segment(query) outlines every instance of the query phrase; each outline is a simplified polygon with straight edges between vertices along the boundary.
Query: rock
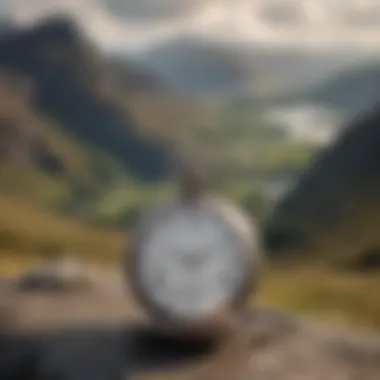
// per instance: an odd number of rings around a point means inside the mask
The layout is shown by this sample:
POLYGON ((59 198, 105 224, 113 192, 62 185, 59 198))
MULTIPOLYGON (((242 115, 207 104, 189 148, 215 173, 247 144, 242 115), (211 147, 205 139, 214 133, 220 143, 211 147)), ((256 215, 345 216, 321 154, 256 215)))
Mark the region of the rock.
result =
POLYGON ((45 291, 21 293, 8 283, 0 286, 0 379, 5 380, 47 379, 74 380, 114 379, 199 380, 203 379, 238 380, 295 380, 299 379, 318 380, 356 379, 369 380, 380 378, 380 336, 355 334, 338 327, 320 324, 275 310, 258 307, 244 315, 234 335, 226 341, 196 341, 178 336, 174 338, 165 336, 152 325, 147 325, 120 282, 106 289, 100 286, 91 292, 50 293, 45 291))

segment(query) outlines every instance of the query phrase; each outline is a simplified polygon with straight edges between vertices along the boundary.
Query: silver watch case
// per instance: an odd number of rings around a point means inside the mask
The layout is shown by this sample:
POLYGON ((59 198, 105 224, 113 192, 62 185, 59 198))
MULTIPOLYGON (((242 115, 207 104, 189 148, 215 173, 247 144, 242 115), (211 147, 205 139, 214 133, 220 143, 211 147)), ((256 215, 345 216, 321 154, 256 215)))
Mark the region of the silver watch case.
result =
POLYGON ((257 228, 246 214, 236 205, 226 199, 213 196, 205 195, 196 200, 185 202, 178 199, 156 205, 144 213, 136 229, 126 256, 126 270, 133 295, 154 323, 163 329, 179 332, 183 334, 188 333, 194 336, 212 336, 221 334, 228 331, 233 324, 235 317, 239 315, 252 297, 258 286, 262 260, 261 245, 257 228), (144 248, 146 243, 153 235, 157 228, 163 225, 173 214, 186 207, 197 209, 209 216, 215 218, 230 236, 229 239, 234 239, 237 249, 236 258, 242 261, 239 264, 242 269, 238 283, 232 293, 213 309, 204 314, 187 316, 186 314, 179 315, 176 311, 165 306, 154 297, 144 283, 141 273, 145 253, 144 248))

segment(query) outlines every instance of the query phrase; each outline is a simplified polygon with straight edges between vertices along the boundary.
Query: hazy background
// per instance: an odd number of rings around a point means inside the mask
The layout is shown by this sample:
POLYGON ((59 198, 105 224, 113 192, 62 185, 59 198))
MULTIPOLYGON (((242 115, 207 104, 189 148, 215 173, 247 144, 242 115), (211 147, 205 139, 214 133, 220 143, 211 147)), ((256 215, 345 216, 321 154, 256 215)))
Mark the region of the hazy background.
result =
POLYGON ((264 283, 260 300, 299 312, 322 315, 376 328, 380 327, 380 311, 374 290, 379 282, 379 275, 377 173, 380 166, 377 105, 380 94, 380 5, 379 1, 339 0, 67 0, 1 0, 0 73, 0 262, 3 273, 15 273, 25 266, 49 257, 68 253, 97 260, 117 259, 125 244, 125 231, 132 229, 142 208, 173 193, 169 170, 173 147, 188 150, 206 161, 210 169, 210 186, 239 202, 261 225, 265 233, 268 250, 274 258, 283 257, 297 267, 271 269, 264 283))

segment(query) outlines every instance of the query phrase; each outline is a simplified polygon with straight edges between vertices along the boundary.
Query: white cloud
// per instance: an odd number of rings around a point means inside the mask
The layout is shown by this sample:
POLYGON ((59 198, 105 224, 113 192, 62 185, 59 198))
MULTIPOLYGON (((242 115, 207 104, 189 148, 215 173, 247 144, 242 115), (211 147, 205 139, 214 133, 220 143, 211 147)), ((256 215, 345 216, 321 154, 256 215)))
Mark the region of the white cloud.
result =
POLYGON ((48 13, 65 12, 74 15, 97 41, 106 48, 128 50, 181 34, 205 35, 210 38, 229 40, 245 43, 261 43, 276 46, 296 46, 315 49, 341 45, 365 47, 372 50, 377 49, 380 36, 380 1, 340 0, 32 0, 1 0, 2 10, 10 9, 20 22, 28 22, 48 13))

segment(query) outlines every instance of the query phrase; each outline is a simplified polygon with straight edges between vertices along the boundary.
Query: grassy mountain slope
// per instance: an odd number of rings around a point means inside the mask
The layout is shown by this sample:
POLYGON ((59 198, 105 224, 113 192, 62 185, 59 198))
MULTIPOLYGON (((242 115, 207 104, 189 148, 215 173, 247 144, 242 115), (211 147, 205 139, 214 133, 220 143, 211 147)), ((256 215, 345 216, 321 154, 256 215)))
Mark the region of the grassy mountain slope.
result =
POLYGON ((380 201, 379 197, 380 183, 379 173, 380 161, 380 109, 378 105, 371 110, 356 117, 346 125, 340 136, 318 155, 314 162, 301 178, 294 188, 280 200, 269 223, 268 231, 270 246, 275 253, 294 251, 306 255, 311 254, 320 259, 359 267, 374 268, 380 265, 379 247, 380 243, 378 228, 380 221, 380 201))
MULTIPOLYGON (((202 149, 216 158, 221 165, 224 182, 221 190, 241 203, 255 215, 264 216, 268 209, 264 193, 256 190, 255 177, 297 174, 310 159, 311 147, 305 147, 303 143, 286 140, 283 131, 264 125, 258 112, 249 106, 217 104, 203 100, 201 106, 173 93, 154 76, 135 68, 133 63, 102 57, 69 20, 55 19, 27 30, 17 30, 3 36, 0 42, 0 273, 11 274, 23 267, 56 255, 65 254, 102 261, 117 261, 128 243, 128 234, 113 231, 110 227, 132 226, 142 206, 173 191, 170 185, 142 186, 140 180, 163 178, 167 150, 152 142, 151 136, 172 137, 202 145, 202 149), (109 228, 94 227, 94 221, 104 225, 109 228), (67 214, 58 216, 52 210, 67 214), (85 223, 89 218, 92 223, 91 227, 85 223)), ((376 306, 378 277, 327 274, 316 269, 313 273, 281 270, 267 273, 259 297, 262 303, 277 305, 304 313, 329 314, 331 318, 339 318, 376 327, 380 326, 380 313, 376 306)), ((297 218, 297 200, 294 204, 294 225, 304 226, 305 217, 297 218)), ((287 220, 286 228, 291 226, 293 215, 276 213, 287 220)), ((376 152, 368 149, 372 158, 376 152)))
MULTIPOLYGON (((101 54, 71 20, 66 18, 53 18, 26 29, 14 29, 0 38, 0 70, 3 74, 4 84, 0 81, 0 90, 3 94, 4 118, 9 117, 9 101, 14 103, 13 121, 18 127, 2 126, 0 130, 4 143, 3 151, 12 165, 34 173, 12 177, 44 182, 38 189, 59 186, 59 195, 49 195, 48 204, 56 203, 59 210, 73 210, 80 215, 83 210, 80 200, 86 200, 86 209, 120 191, 135 186, 136 181, 165 179, 171 143, 180 141, 186 145, 194 145, 213 157, 223 166, 225 178, 250 180, 255 173, 298 171, 307 154, 292 154, 299 149, 283 139, 281 132, 265 125, 255 110, 220 103, 216 105, 206 99, 197 101, 175 92, 155 74, 125 57, 107 57, 101 54), (19 131, 17 136, 13 136, 15 128, 19 131)), ((25 193, 27 188, 16 181, 13 188, 25 193)), ((37 190, 35 198, 43 191, 37 190)))
POLYGON ((377 103, 380 98, 380 92, 379 88, 380 78, 380 66, 378 62, 373 62, 364 65, 346 70, 330 78, 323 84, 312 90, 306 97, 309 101, 323 104, 336 109, 351 117, 361 111, 366 110, 377 103))
POLYGON ((282 104, 303 103, 313 103, 332 108, 341 113, 348 118, 353 117, 360 112, 366 111, 375 105, 378 101, 380 97, 379 83, 380 79, 380 66, 377 60, 341 70, 329 76, 323 81, 311 86, 305 90, 299 91, 289 95, 281 96, 277 99, 271 99, 276 103, 282 104))
POLYGON ((71 21, 64 18, 48 20, 29 29, 15 31, 0 38, 0 67, 6 75, 11 72, 15 77, 20 76, 25 77, 31 88, 31 103, 34 110, 50 118, 63 131, 79 141, 114 158, 135 175, 144 179, 158 179, 164 175, 166 150, 158 142, 154 142, 140 134, 135 123, 120 104, 114 99, 123 95, 117 88, 113 89, 113 82, 117 83, 117 77, 113 77, 113 71, 109 70, 107 64, 71 21))

